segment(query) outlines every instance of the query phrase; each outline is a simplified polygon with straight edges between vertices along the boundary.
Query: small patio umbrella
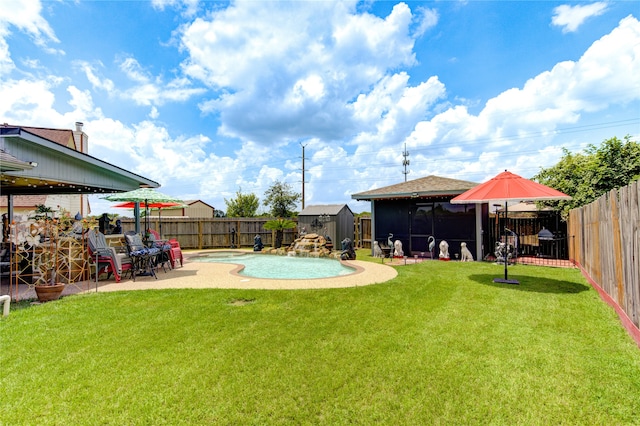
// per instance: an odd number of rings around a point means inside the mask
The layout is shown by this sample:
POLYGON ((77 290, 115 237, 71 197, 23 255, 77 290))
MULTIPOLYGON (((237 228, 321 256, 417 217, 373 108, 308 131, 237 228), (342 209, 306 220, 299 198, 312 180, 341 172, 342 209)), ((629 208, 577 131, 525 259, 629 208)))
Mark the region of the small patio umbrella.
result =
MULTIPOLYGON (((571 199, 570 196, 554 189, 514 174, 505 170, 490 180, 475 187, 459 195, 451 200, 451 204, 490 203, 495 202, 504 203, 505 219, 508 217, 508 202, 533 201, 571 199)), ((492 281, 497 282, 513 284, 519 284, 518 280, 509 280, 507 273, 507 260, 505 255, 504 279, 496 278, 492 281)), ((507 242, 507 230, 505 225, 504 236, 507 242)))
MULTIPOLYGON (((150 202, 148 203, 140 203, 140 206, 148 210, 149 209, 153 210, 156 209, 158 210, 159 227, 159 234, 162 239, 162 228, 161 213, 162 209, 175 209, 185 207, 186 205, 181 203, 171 202, 150 202)), ((123 208, 134 209, 136 202, 123 202, 112 206, 118 208, 123 208)), ((148 214, 145 214, 146 218, 148 218, 148 214)))
MULTIPOLYGON (((183 201, 172 196, 164 194, 151 188, 140 188, 135 190, 111 195, 103 198, 107 200, 117 202, 126 202, 139 203, 143 205, 148 209, 148 205, 155 202, 170 203, 184 204, 183 201)), ((148 215, 147 213, 146 224, 146 229, 148 229, 148 215)))

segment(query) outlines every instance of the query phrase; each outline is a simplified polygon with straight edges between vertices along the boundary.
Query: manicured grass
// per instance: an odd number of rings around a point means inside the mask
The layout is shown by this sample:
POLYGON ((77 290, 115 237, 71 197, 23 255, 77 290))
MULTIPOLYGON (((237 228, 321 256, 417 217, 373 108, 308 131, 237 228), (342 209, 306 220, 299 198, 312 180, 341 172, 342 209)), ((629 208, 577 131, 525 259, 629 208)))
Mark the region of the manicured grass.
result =
POLYGON ((495 285, 492 278, 501 276, 502 267, 490 264, 428 261, 398 268, 399 277, 387 283, 359 288, 301 291, 219 290, 171 290, 92 294, 66 297, 56 302, 16 310, 0 322, 0 423, 9 425, 54 424, 328 424, 528 424, 638 424, 640 420, 640 351, 621 326, 612 309, 602 302, 576 270, 523 266, 511 267, 509 276, 521 280, 521 286, 495 285))

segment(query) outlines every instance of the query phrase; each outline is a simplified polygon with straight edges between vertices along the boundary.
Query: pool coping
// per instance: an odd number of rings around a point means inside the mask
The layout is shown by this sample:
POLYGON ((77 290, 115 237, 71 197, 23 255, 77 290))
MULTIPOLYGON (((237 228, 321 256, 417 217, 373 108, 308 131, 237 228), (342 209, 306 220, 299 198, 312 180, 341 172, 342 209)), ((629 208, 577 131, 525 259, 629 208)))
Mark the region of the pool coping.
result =
MULTIPOLYGON (((215 251, 216 250, 202 250, 190 252, 184 252, 185 261, 183 266, 166 272, 158 271, 156 280, 152 277, 137 277, 135 281, 129 280, 118 283, 102 283, 98 288, 97 292, 158 289, 205 288, 291 290, 357 287, 387 282, 397 276, 396 269, 387 265, 357 260, 341 261, 346 265, 355 269, 354 273, 327 278, 293 279, 255 278, 237 274, 239 265, 231 263, 197 262, 190 258, 215 251)), ((255 252, 237 250, 242 253, 250 254, 255 252)))

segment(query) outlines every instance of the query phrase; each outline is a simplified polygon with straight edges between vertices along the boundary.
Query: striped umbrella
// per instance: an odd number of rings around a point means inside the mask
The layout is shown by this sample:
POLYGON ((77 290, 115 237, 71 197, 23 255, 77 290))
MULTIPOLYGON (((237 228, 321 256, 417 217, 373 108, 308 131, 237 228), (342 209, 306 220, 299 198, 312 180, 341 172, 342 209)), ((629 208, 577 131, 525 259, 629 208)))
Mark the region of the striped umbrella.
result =
MULTIPOLYGON (((140 188, 135 190, 111 195, 103 198, 107 200, 117 202, 127 202, 138 203, 147 209, 146 220, 146 225, 145 229, 148 229, 149 225, 149 216, 148 212, 149 206, 153 203, 169 203, 184 204, 182 200, 169 195, 164 194, 152 188, 140 188)), ((140 217, 136 217, 138 223, 140 217)), ((139 232, 138 228, 135 232, 139 232)))

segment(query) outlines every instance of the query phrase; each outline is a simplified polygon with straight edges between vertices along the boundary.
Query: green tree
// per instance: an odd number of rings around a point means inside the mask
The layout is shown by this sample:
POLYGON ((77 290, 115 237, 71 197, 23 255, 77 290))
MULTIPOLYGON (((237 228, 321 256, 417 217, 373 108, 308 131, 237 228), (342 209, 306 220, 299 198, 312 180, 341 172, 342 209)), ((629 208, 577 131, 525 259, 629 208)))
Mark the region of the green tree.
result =
POLYGON ((280 248, 282 244, 283 236, 283 231, 286 229, 292 229, 297 226, 296 222, 288 219, 279 218, 274 220, 267 221, 263 226, 266 230, 276 230, 276 235, 274 247, 276 248, 280 248))
POLYGON ((259 204, 259 198, 254 194, 243 194, 240 188, 236 193, 236 197, 230 200, 224 199, 227 209, 226 213, 228 217, 255 217, 259 204))
POLYGON ((264 205, 270 207, 270 212, 273 217, 291 217, 295 215, 294 209, 297 202, 301 200, 301 194, 294 192, 290 185, 279 181, 276 181, 265 193, 264 205))
POLYGON ((540 183, 544 184, 572 196, 572 200, 550 202, 544 203, 553 206, 566 216, 570 209, 588 204, 595 200, 608 191, 622 187, 640 178, 640 143, 633 141, 628 134, 622 141, 616 137, 606 140, 598 147, 591 144, 581 153, 573 154, 563 148, 563 156, 557 164, 549 168, 542 170, 532 178, 540 183))

